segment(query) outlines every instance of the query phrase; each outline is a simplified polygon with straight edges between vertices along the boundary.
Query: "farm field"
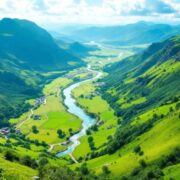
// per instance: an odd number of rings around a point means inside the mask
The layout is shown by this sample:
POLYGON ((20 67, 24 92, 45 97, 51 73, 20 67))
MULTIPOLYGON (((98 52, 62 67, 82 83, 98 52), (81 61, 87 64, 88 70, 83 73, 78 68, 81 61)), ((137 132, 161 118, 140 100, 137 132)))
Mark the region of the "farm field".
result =
POLYGON ((61 93, 63 88, 72 82, 72 80, 65 78, 57 78, 57 79, 50 83, 51 84, 46 85, 43 91, 44 95, 46 98, 46 102, 45 104, 41 104, 37 109, 33 110, 33 114, 36 115, 40 116, 42 118, 39 120, 35 120, 31 117, 28 121, 24 122, 20 128, 19 128, 22 132, 22 133, 27 135, 30 139, 37 140, 41 142, 43 141, 49 144, 51 144, 64 141, 66 137, 62 138, 59 138, 57 132, 58 129, 60 129, 65 133, 67 138, 69 135, 69 128, 73 127, 73 132, 77 132, 81 127, 81 120, 67 112, 66 109, 62 103, 62 98, 61 93), (32 130, 32 126, 36 126, 39 132, 37 133, 33 133, 32 130))
POLYGON ((102 99, 100 95, 97 95, 95 91, 96 87, 96 83, 90 82, 86 83, 85 83, 73 90, 73 95, 77 101, 77 102, 86 112, 94 114, 97 119, 97 121, 101 122, 98 126, 98 130, 96 131, 92 131, 91 135, 87 135, 81 138, 80 140, 81 144, 77 147, 73 153, 73 155, 77 158, 83 157, 88 153, 91 151, 88 142, 88 136, 92 136, 94 140, 95 147, 100 150, 107 141, 108 136, 109 136, 113 135, 116 129, 117 123, 117 118, 114 114, 114 112, 109 106, 106 101, 102 99))

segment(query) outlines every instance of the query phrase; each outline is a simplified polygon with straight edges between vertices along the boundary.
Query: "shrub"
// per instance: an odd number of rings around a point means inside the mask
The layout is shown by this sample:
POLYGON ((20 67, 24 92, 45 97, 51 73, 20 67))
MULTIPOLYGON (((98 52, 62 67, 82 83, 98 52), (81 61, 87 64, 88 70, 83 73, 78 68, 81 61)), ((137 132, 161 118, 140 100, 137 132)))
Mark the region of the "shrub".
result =
POLYGON ((15 154, 16 153, 10 150, 7 150, 4 155, 5 159, 9 161, 18 161, 19 159, 19 157, 15 154))
POLYGON ((34 134, 38 134, 39 132, 39 131, 35 125, 33 126, 32 127, 32 131, 34 134))
POLYGON ((102 168, 103 174, 109 174, 110 172, 109 168, 107 166, 103 166, 102 168))
POLYGON ((145 161, 144 160, 140 160, 139 163, 142 168, 145 168, 147 165, 145 161))
POLYGON ((37 162, 29 156, 27 156, 29 155, 25 156, 21 159, 21 163, 32 168, 37 168, 38 166, 37 162))
POLYGON ((137 154, 141 151, 141 148, 138 144, 134 149, 133 151, 137 154))

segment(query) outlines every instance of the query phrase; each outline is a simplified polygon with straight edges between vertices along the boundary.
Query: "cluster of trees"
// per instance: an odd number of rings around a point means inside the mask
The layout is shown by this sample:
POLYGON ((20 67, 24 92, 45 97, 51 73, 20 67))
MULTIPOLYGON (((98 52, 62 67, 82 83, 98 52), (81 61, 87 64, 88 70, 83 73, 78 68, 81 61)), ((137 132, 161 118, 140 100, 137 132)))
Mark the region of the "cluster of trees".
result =
POLYGON ((11 150, 7 150, 6 152, 5 150, 4 156, 6 160, 13 162, 18 162, 26 166, 28 166, 35 169, 36 168, 38 167, 38 164, 36 160, 27 155, 22 157, 21 158, 18 154, 11 150))
POLYGON ((88 139, 89 146, 92 151, 96 149, 95 147, 94 140, 92 136, 89 136, 88 139))
POLYGON ((16 134, 12 129, 11 131, 13 132, 8 135, 9 138, 13 138, 17 140, 15 142, 11 142, 9 139, 6 141, 5 146, 11 147, 12 145, 16 146, 20 146, 23 147, 27 149, 31 149, 31 144, 35 144, 37 146, 41 146, 46 147, 49 145, 44 141, 40 142, 37 140, 33 140, 28 138, 27 139, 25 135, 21 134, 16 134))
POLYGON ((138 155, 142 156, 144 153, 140 146, 141 145, 137 145, 134 149, 134 151, 133 149, 134 153, 138 154, 138 155))
POLYGON ((58 137, 62 139, 66 136, 65 132, 64 132, 60 129, 57 130, 58 137))
MULTIPOLYGON (((9 122, 8 121, 11 117, 15 117, 14 118, 18 117, 23 113, 27 111, 30 107, 30 105, 26 103, 22 104, 22 102, 20 106, 19 106, 18 102, 13 102, 15 103, 14 105, 12 104, 6 103, 9 101, 5 102, 4 102, 0 104, 0 128, 8 126, 10 126, 9 122)), ((1 98, 0 101, 1 103, 1 98)))
POLYGON ((32 131, 34 134, 38 134, 39 132, 38 128, 34 125, 32 127, 32 131))
MULTIPOLYGON (((149 130, 153 127, 153 123, 160 118, 158 117, 160 116, 154 115, 154 117, 150 120, 146 122, 135 126, 136 125, 130 126, 132 125, 126 125, 118 127, 117 131, 116 131, 114 136, 108 136, 107 138, 107 142, 104 146, 100 151, 96 151, 93 140, 93 137, 91 136, 88 137, 88 142, 91 150, 92 150, 91 152, 87 154, 86 159, 86 160, 96 158, 100 156, 102 156, 106 154, 112 154, 125 145, 129 143, 135 139, 137 137, 145 132, 149 130)), ((140 156, 144 154, 144 153, 140 146, 136 146, 133 151, 140 156)))
POLYGON ((94 132, 98 131, 98 126, 99 125, 95 124, 93 125, 87 129, 86 133, 87 135, 91 135, 92 131, 96 131, 94 132))
POLYGON ((113 138, 107 145, 106 152, 110 154, 114 153, 117 150, 126 144, 131 142, 132 141, 138 136, 142 134, 147 131, 153 127, 153 122, 155 121, 149 121, 147 122, 146 122, 136 126, 132 126, 128 125, 124 126, 120 126, 117 130, 113 138))

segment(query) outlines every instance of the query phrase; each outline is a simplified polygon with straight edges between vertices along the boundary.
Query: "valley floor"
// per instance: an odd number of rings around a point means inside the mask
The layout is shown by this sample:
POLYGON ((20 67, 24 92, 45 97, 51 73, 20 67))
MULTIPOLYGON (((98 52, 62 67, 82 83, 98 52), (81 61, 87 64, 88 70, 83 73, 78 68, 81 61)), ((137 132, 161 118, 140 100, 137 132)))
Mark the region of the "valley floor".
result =
MULTIPOLYGON (((116 152, 103 154, 103 152, 111 142, 115 133, 122 125, 122 117, 117 115, 115 111, 103 97, 103 93, 99 90, 103 83, 99 81, 89 81, 74 89, 72 93, 78 105, 83 108, 85 112, 96 119, 96 124, 87 130, 86 135, 80 138, 80 144, 72 154, 59 158, 51 155, 64 150, 69 146, 68 142, 70 137, 81 129, 82 125, 81 119, 68 112, 63 102, 63 89, 75 82, 83 80, 93 76, 96 74, 87 72, 85 68, 81 68, 70 72, 62 77, 56 79, 44 86, 43 95, 44 101, 36 106, 37 100, 29 100, 33 107, 29 112, 24 113, 21 117, 10 120, 11 124, 15 126, 28 140, 30 147, 27 148, 25 142, 20 143, 19 137, 12 137, 7 140, 0 137, 0 143, 7 146, 9 140, 11 142, 13 150, 22 156, 28 155, 36 159, 40 157, 44 151, 49 154, 47 156, 51 164, 61 165, 66 165, 72 169, 76 169, 81 168, 84 163, 86 163, 87 168, 99 176, 104 173, 103 166, 109 170, 105 179, 119 179, 119 177, 126 179, 141 179, 144 172, 148 174, 150 172, 155 175, 159 173, 159 178, 170 179, 172 178, 176 180, 180 177, 180 167, 178 163, 167 162, 162 168, 158 164, 163 160, 177 148, 180 146, 179 142, 180 136, 180 110, 177 108, 180 100, 149 109, 146 111, 134 116, 129 126, 137 130, 140 126, 142 128, 149 123, 150 127, 142 133, 134 137, 130 137, 128 141, 120 148, 116 152), (151 123, 151 118, 152 120, 155 114, 162 117, 157 119, 151 123), (139 152, 135 151, 139 148, 139 152)), ((116 62, 120 55, 118 50, 114 50, 110 48, 103 48, 99 51, 95 52, 83 60, 89 63, 90 61, 93 68, 102 70, 104 66, 110 62, 110 56, 112 61, 116 62)), ((0 164, 3 164, 3 168, 10 173, 5 176, 12 177, 12 171, 16 172, 20 179, 29 179, 38 174, 36 170, 15 162, 11 163, 4 159, 4 148, 0 154, 0 164), (17 164, 17 170, 13 169, 17 164)), ((124 97, 119 99, 119 104, 125 109, 135 105, 145 103, 146 99, 141 97, 128 103, 124 101, 126 94, 124 94, 124 97)), ((123 55, 121 53, 122 58, 132 54, 134 52, 126 50, 123 55)), ((116 93, 115 89, 111 88, 111 94, 116 93)), ((125 83, 131 83, 132 78, 125 83)), ((104 76, 108 75, 104 72, 104 76)))

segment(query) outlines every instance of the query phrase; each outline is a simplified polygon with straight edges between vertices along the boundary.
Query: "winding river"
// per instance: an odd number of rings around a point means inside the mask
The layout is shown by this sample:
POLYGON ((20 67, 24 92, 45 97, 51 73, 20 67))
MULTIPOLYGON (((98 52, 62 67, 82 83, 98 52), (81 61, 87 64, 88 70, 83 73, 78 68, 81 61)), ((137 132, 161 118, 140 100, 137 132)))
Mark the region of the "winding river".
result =
POLYGON ((70 141, 73 142, 68 146, 67 150, 64 151, 57 154, 58 157, 61 157, 68 154, 71 154, 80 143, 79 138, 80 138, 86 134, 86 130, 90 127, 95 123, 96 119, 91 117, 87 114, 85 112, 81 107, 77 106, 76 101, 72 96, 72 90, 76 88, 82 84, 83 83, 90 81, 95 80, 101 77, 103 73, 98 71, 92 70, 90 65, 88 65, 87 70, 96 73, 96 76, 92 78, 85 80, 82 81, 71 85, 65 89, 64 89, 63 93, 65 97, 64 102, 64 103, 67 107, 68 112, 75 115, 81 119, 82 121, 82 127, 80 131, 80 132, 77 133, 70 137, 70 141))

